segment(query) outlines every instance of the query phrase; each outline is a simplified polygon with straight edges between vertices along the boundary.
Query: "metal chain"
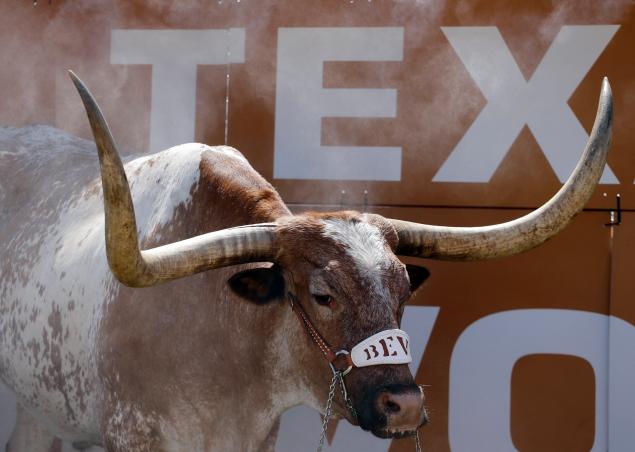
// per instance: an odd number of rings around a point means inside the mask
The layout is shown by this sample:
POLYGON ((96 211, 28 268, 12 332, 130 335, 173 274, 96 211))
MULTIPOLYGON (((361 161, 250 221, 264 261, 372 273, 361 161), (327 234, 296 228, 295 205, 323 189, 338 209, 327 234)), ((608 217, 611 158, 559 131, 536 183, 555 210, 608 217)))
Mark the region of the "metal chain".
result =
POLYGON ((352 402, 348 396, 347 390, 346 389, 344 380, 340 371, 340 388, 342 396, 342 397, 349 412, 354 419, 357 419, 357 415, 356 411, 353 406, 352 402))
POLYGON ((417 428, 415 436, 415 442, 416 452, 422 452, 419 435, 419 431, 417 428))
POLYGON ((318 447, 316 452, 322 452, 326 435, 329 420, 331 416, 332 404, 335 394, 335 390, 337 383, 341 378, 341 374, 338 372, 334 372, 332 380, 330 385, 329 390, 324 416, 322 424, 322 430, 318 447))

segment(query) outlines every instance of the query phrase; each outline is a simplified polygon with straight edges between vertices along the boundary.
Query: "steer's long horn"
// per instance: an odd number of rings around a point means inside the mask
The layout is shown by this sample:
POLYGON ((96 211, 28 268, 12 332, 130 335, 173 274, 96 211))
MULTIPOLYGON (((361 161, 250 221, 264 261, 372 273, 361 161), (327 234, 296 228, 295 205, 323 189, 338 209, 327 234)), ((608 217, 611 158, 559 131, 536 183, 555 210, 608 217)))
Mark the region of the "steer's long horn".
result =
POLYGON ((83 83, 73 72, 69 72, 84 104, 94 136, 98 150, 104 197, 106 242, 107 257, 111 269, 119 281, 131 287, 147 287, 211 269, 241 263, 273 260, 276 252, 275 224, 265 224, 244 226, 217 231, 152 249, 140 251, 135 216, 130 190, 124 169, 108 126, 95 100, 83 83))
POLYGON ((580 212, 593 193, 605 166, 611 136, 612 114, 612 95, 608 80, 604 78, 595 122, 584 152, 572 174, 560 190, 544 205, 530 213, 515 220, 500 224, 480 227, 455 227, 435 226, 396 220, 391 220, 398 233, 399 241, 396 253, 402 255, 449 260, 481 260, 513 255, 532 248, 544 242, 562 230, 575 215, 580 212))

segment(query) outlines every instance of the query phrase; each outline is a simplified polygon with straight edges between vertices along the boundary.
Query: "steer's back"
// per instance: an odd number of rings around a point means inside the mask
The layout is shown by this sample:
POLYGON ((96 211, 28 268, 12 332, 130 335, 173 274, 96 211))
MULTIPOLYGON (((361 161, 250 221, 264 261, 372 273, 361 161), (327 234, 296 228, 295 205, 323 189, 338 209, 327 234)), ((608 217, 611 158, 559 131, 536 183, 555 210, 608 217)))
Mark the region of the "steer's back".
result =
MULTIPOLYGON (((120 290, 120 286, 112 277, 105 258, 103 209, 96 151, 93 143, 73 137, 50 127, 33 126, 20 129, 0 129, 0 376, 16 393, 20 402, 37 412, 37 416, 57 435, 75 439, 94 438, 98 431, 96 362, 94 349, 103 311, 120 290)), ((187 202, 193 186, 198 182, 200 155, 207 146, 191 144, 135 160, 126 165, 137 210, 138 224, 142 237, 149 231, 170 220, 177 205, 187 202)))

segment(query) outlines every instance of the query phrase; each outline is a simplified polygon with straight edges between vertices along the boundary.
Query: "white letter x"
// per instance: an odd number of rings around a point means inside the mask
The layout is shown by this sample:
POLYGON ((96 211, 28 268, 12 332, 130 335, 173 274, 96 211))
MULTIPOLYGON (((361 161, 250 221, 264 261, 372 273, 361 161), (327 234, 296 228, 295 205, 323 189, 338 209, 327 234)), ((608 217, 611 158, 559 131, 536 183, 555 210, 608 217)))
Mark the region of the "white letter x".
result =
MULTIPOLYGON (((529 127, 560 181, 564 182, 572 171, 588 139, 588 135, 567 104, 569 98, 618 29, 620 25, 602 25, 598 26, 563 26, 528 82, 524 78, 497 27, 442 27, 443 32, 487 100, 487 104, 434 177, 433 182, 488 182, 525 124, 529 127)), ((600 183, 615 184, 619 182, 607 164, 600 183)))

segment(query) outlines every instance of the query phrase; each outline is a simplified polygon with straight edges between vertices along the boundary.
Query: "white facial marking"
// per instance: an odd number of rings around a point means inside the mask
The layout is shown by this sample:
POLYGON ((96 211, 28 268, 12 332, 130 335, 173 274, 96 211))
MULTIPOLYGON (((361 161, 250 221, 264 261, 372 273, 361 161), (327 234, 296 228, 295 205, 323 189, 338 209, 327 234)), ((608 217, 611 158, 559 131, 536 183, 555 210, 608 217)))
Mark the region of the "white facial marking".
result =
POLYGON ((338 243, 343 245, 347 254, 352 258, 363 278, 370 283, 373 289, 382 293, 385 291, 382 282, 381 274, 386 262, 385 238, 378 228, 364 221, 354 222, 350 221, 329 219, 324 221, 325 225, 324 235, 338 243))

